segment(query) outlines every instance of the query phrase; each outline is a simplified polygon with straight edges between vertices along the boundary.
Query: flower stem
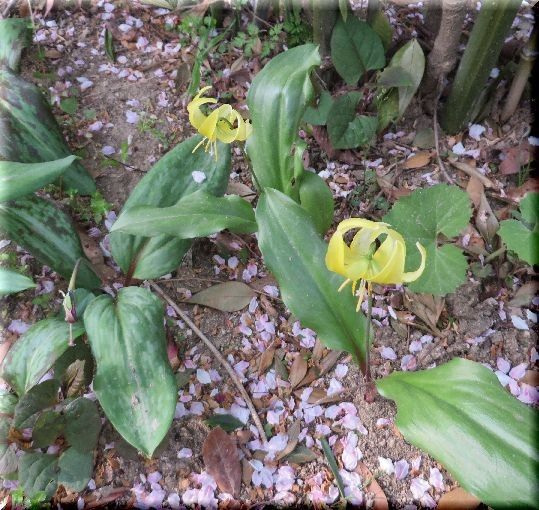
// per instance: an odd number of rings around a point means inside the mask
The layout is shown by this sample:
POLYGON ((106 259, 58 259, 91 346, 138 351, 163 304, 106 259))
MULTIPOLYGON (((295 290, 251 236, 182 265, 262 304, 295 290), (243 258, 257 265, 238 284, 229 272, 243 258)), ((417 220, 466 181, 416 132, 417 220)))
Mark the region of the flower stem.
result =
POLYGON ((370 363, 370 339, 372 315, 372 296, 370 286, 367 287, 367 313, 365 329, 366 347, 366 356, 365 354, 366 362, 366 368, 364 373, 365 377, 366 387, 364 396, 364 400, 370 403, 374 401, 377 391, 372 379, 370 363))

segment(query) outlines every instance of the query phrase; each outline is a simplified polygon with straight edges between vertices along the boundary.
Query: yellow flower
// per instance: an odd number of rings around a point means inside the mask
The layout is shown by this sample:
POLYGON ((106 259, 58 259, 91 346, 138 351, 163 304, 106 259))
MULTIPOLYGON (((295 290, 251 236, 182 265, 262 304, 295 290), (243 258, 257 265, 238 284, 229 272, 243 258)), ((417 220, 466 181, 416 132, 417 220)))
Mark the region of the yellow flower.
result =
POLYGON ((214 98, 201 97, 203 93, 210 89, 211 85, 201 89, 199 92, 188 105, 189 119, 191 123, 204 137, 202 141, 193 149, 193 153, 203 143, 206 141, 205 151, 209 150, 217 156, 217 140, 226 143, 231 143, 236 140, 243 141, 251 134, 252 127, 249 121, 245 121, 238 112, 229 105, 225 104, 212 111, 208 116, 204 115, 199 107, 204 104, 214 104, 218 101, 214 98))
POLYGON ((364 297, 365 291, 369 292, 369 283, 392 284, 411 282, 419 278, 424 271, 426 254, 425 248, 419 243, 415 243, 421 255, 421 262, 419 268, 412 272, 404 272, 406 247, 403 237, 397 232, 389 228, 389 224, 381 222, 375 222, 359 218, 351 218, 341 222, 330 240, 326 257, 326 265, 328 269, 347 278, 338 290, 340 291, 352 281, 352 291, 354 295, 358 280, 360 280, 359 295, 357 310, 359 310, 364 297), (359 229, 348 247, 343 237, 346 233, 354 229, 359 229), (377 238, 386 237, 380 242, 377 238))

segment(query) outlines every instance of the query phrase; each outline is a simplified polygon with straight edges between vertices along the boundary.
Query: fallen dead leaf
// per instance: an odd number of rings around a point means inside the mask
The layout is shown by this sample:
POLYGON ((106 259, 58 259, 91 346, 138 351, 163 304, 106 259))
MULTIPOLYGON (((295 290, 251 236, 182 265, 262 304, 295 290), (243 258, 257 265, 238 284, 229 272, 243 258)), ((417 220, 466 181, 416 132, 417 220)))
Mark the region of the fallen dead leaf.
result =
POLYGON ((276 456, 275 460, 278 461, 293 452, 298 442, 298 438, 301 431, 301 420, 297 420, 287 429, 288 441, 287 446, 276 456))
POLYGON ((371 472, 366 465, 360 462, 355 470, 363 479, 365 486, 365 492, 373 493, 374 500, 371 508, 374 510, 389 510, 389 506, 387 498, 385 494, 371 472))
POLYGON ((234 497, 238 496, 241 488, 242 468, 235 440, 222 429, 219 426, 211 430, 203 444, 202 453, 205 466, 208 472, 215 480, 220 490, 233 495, 234 497))
POLYGON ((528 164, 532 158, 529 143, 525 142, 517 146, 511 147, 504 152, 506 158, 500 163, 499 168, 500 172, 505 175, 517 174, 522 166, 528 164))
POLYGON ((482 193, 480 197, 480 204, 478 208, 475 220, 475 223, 478 230, 489 246, 491 244, 499 228, 499 223, 484 193, 482 193))
POLYGON ((320 371, 318 367, 310 367, 307 373, 303 379, 297 386, 298 388, 301 387, 308 385, 319 377, 320 377, 320 371))
POLYGON ((254 291, 247 285, 241 282, 235 282, 231 281, 215 285, 199 292, 192 296, 187 302, 210 307, 221 311, 232 312, 240 310, 246 307, 255 295, 254 291))
POLYGON ((343 353, 343 351, 337 350, 330 350, 328 354, 324 357, 320 364, 320 376, 322 376, 329 372, 335 365, 343 353))
POLYGON ((465 173, 471 177, 475 177, 480 180, 485 187, 490 188, 495 188, 494 183, 487 177, 481 173, 473 166, 467 163, 450 159, 449 160, 451 165, 465 173))
POLYGON ((323 354, 324 348, 323 344, 322 343, 318 337, 315 342, 314 349, 313 347, 312 359, 314 363, 318 363, 321 359, 323 354))
MULTIPOLYGON (((441 334, 437 327, 437 323, 444 307, 445 302, 444 298, 432 295, 433 294, 417 294, 406 290, 404 296, 404 304, 408 310, 419 317, 429 328, 436 336, 440 336, 441 334)), ((400 321, 409 324, 409 322, 406 322, 399 317, 399 312, 396 312, 400 321)))
POLYGON ((432 155, 430 151, 421 151, 412 156, 406 160, 404 164, 404 168, 409 169, 415 169, 424 167, 430 163, 432 155))
POLYGON ((439 500, 437 508, 439 510, 473 510, 480 505, 481 501, 474 496, 470 494, 460 487, 458 487, 444 494, 439 500))
POLYGON ((261 355, 259 359, 258 371, 258 375, 262 375, 272 366, 276 349, 272 346, 264 351, 261 355))
POLYGON ((237 195, 243 198, 249 202, 252 202, 256 197, 256 192, 246 185, 240 182, 233 181, 229 181, 227 189, 225 194, 232 195, 237 195))
POLYGON ((539 281, 533 280, 526 283, 519 288, 512 299, 508 303, 509 306, 514 307, 519 307, 528 306, 539 291, 539 281))
POLYGON ((534 387, 539 386, 539 371, 535 370, 526 370, 525 375, 519 381, 534 387))
POLYGON ((298 353, 295 358, 292 364, 289 374, 289 380, 292 388, 295 388, 304 378, 306 374, 308 369, 308 365, 302 354, 298 353))
POLYGON ((475 207, 478 208, 480 204, 481 196, 484 192, 484 186, 482 182, 476 176, 472 176, 469 180, 466 190, 475 207))

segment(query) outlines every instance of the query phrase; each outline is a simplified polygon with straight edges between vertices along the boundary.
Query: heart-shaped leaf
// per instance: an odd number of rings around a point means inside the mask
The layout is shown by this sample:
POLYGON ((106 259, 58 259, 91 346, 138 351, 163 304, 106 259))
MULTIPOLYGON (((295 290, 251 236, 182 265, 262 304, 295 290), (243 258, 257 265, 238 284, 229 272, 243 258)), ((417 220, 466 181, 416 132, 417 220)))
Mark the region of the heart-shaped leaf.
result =
POLYGON ((265 262, 278 282, 285 304, 300 321, 305 326, 314 330, 326 346, 333 349, 345 350, 353 354, 359 364, 364 362, 367 343, 365 336, 365 318, 363 314, 355 312, 356 302, 351 292, 337 292, 343 278, 325 268, 325 259, 327 245, 320 237, 311 218, 303 208, 285 195, 276 190, 268 189, 260 198, 256 212, 259 243, 265 262))
POLYGON ((45 409, 57 403, 58 398, 59 382, 54 379, 48 379, 33 387, 26 393, 22 395, 15 408, 14 412, 13 425, 17 428, 28 428, 33 426, 37 418, 36 414, 45 409))
POLYGON ((406 270, 416 270, 420 262, 420 255, 415 245, 417 241, 424 246, 427 252, 425 269, 421 277, 408 285, 413 292, 428 293, 442 296, 455 290, 458 285, 464 282, 467 263, 462 253, 454 244, 440 244, 438 237, 440 233, 449 238, 456 237, 467 225, 472 212, 468 195, 457 187, 440 184, 429 188, 416 190, 408 196, 400 198, 383 220, 388 223, 406 239, 406 270))
POLYGON ((93 469, 93 453, 90 451, 80 451, 72 447, 62 453, 58 459, 58 484, 76 492, 81 491, 85 489, 91 477, 93 469))
POLYGON ((19 468, 19 479, 25 495, 31 498, 41 491, 45 492, 49 499, 55 491, 57 486, 58 472, 57 455, 38 453, 26 453, 21 457, 19 468))
POLYGON ((167 355, 163 318, 163 307, 159 300, 145 288, 128 287, 120 289, 116 301, 106 295, 100 296, 91 302, 84 313, 84 322, 97 367, 93 387, 103 409, 110 421, 123 438, 147 456, 151 456, 168 431, 175 412, 177 388, 167 355))
MULTIPOLYGON (((130 195, 124 206, 121 217, 129 209, 139 206, 167 207, 175 205, 181 198, 199 190, 203 190, 213 195, 222 195, 226 189, 231 164, 230 149, 226 144, 218 144, 218 158, 200 149, 192 152, 201 139, 201 136, 194 136, 182 142, 160 159, 141 180, 130 195), (192 174, 196 171, 205 177, 202 182, 196 182, 192 174)), ((134 277, 140 279, 157 278, 177 268, 191 244, 191 240, 163 235, 150 238, 139 235, 132 235, 114 231, 110 236, 111 249, 114 259, 125 273, 132 271, 134 277)))
POLYGON ((330 93, 324 90, 320 95, 317 106, 315 107, 312 106, 307 108, 305 112, 303 117, 303 121, 308 123, 312 125, 325 125, 327 121, 330 110, 333 104, 333 100, 330 93))
POLYGON ((519 401, 503 389, 494 373, 478 363, 458 358, 433 369, 416 372, 396 372, 376 382, 381 395, 396 401, 398 409, 395 423, 407 441, 427 452, 442 464, 465 489, 493 508, 506 508, 509 501, 513 508, 538 508, 535 478, 539 465, 539 457, 536 442, 539 433, 537 412, 519 401))

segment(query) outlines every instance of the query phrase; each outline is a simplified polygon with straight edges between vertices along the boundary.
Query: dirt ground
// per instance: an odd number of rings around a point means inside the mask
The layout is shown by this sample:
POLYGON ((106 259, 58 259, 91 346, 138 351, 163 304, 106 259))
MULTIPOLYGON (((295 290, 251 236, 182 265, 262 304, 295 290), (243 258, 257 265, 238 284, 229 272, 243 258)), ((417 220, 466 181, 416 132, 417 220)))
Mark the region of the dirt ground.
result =
MULTIPOLYGON (((336 487, 317 438, 327 436, 342 469, 346 442, 357 440, 356 458, 371 471, 392 508, 433 507, 442 495, 458 485, 439 463, 406 442, 393 424, 397 407, 379 396, 371 405, 363 401, 361 374, 345 352, 329 371, 297 392, 273 368, 259 376, 260 354, 273 344, 281 350, 285 367, 290 370, 295 353, 312 350, 316 339, 289 314, 278 295, 274 282, 265 269, 253 235, 232 239, 225 236, 197 241, 176 273, 161 286, 177 301, 218 281, 247 281, 263 292, 244 310, 230 314, 198 306, 181 305, 235 367, 252 397, 264 424, 278 414, 272 434, 287 434, 295 420, 301 420, 300 443, 312 449, 317 458, 307 463, 265 462, 271 481, 269 488, 257 483, 249 460, 261 458, 256 443, 256 430, 233 383, 197 337, 168 309, 169 336, 178 345, 178 371, 194 370, 180 391, 177 418, 154 459, 144 460, 123 441, 104 417, 92 482, 80 495, 59 490, 58 502, 97 505, 106 503, 143 508, 179 507, 181 501, 212 505, 229 498, 217 490, 202 491, 213 484, 205 478, 201 447, 210 429, 204 421, 220 407, 245 418, 246 426, 235 433, 243 458, 244 479, 240 500, 247 506, 271 502, 284 505, 334 502, 336 487), (321 405, 306 405, 309 390, 338 388, 335 400, 321 405), (415 477, 430 481, 428 497, 415 498, 411 486, 415 477), (392 470, 399 460, 410 468, 400 480, 392 470), (201 369, 211 374, 212 384, 202 383, 195 370, 201 369), (355 426, 348 428, 342 418, 348 416, 355 426), (334 406, 340 406, 338 417, 333 416, 334 406)), ((54 11, 45 19, 36 12, 36 42, 23 61, 24 76, 40 85, 55 103, 54 110, 73 149, 77 150, 111 208, 104 221, 85 220, 66 197, 59 199, 101 251, 104 263, 112 267, 106 239, 108 227, 141 177, 166 151, 192 133, 185 109, 185 63, 192 62, 193 46, 166 26, 177 22, 177 15, 124 2, 114 4, 101 1, 88 10, 54 11), (104 52, 104 30, 109 28, 115 39, 115 63, 104 52), (67 113, 60 108, 61 99, 76 97, 76 113, 67 113)), ((504 277, 480 279, 468 272, 468 281, 443 301, 443 309, 433 328, 406 302, 403 289, 378 288, 374 305, 375 339, 372 349, 373 376, 380 377, 398 369, 418 370, 438 365, 457 356, 484 363, 495 371, 501 357, 512 365, 527 364, 526 382, 534 380, 536 359, 533 305, 510 305, 516 291, 529 277, 531 269, 495 268, 504 277), (522 320, 516 328, 513 315, 522 320)), ((405 118, 370 149, 361 153, 352 151, 328 156, 317 133, 306 133, 310 145, 307 164, 327 179, 337 201, 335 224, 344 217, 363 214, 379 219, 400 193, 442 180, 434 157, 423 167, 399 171, 390 188, 379 188, 384 176, 418 149, 414 142, 419 131, 432 125, 432 119, 414 103, 405 118)), ((39 285, 38 289, 5 299, 0 319, 5 329, 3 343, 15 341, 25 327, 59 309, 65 281, 28 259, 39 285), (36 296, 51 295, 44 304, 32 304, 36 296)), ((443 144, 449 148, 462 141, 468 150, 477 151, 477 167, 499 162, 499 154, 528 137, 531 117, 527 100, 506 126, 490 128, 479 142, 465 135, 444 138, 443 144)), ((209 56, 204 65, 202 84, 214 77, 221 89, 229 87, 241 106, 253 74, 265 63, 262 59, 245 60, 241 79, 228 78, 231 64, 241 58, 241 50, 224 56, 209 56)), ((499 209, 515 203, 524 190, 520 175, 504 176, 494 171, 489 175, 505 193, 490 197, 499 209)), ((231 180, 254 188, 240 150, 235 148, 231 180)), ((122 286, 123 277, 110 268, 110 287, 122 286)), ((372 503, 373 484, 362 491, 362 503, 372 503)), ((450 171, 465 190, 468 176, 450 171)), ((409 14, 419 12, 410 7, 398 15, 411 23, 409 14)), ((1 251, 15 250, 13 245, 2 245, 1 251)))

